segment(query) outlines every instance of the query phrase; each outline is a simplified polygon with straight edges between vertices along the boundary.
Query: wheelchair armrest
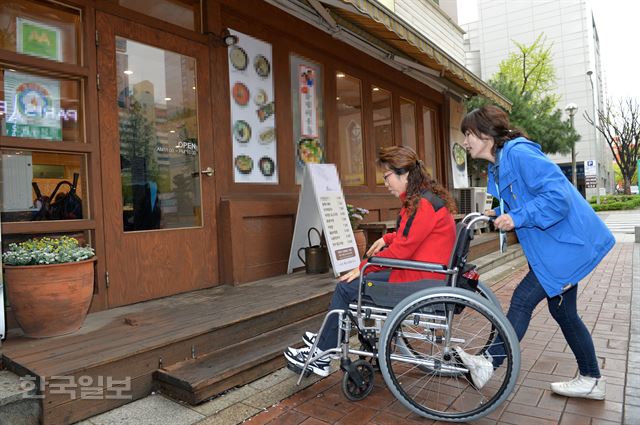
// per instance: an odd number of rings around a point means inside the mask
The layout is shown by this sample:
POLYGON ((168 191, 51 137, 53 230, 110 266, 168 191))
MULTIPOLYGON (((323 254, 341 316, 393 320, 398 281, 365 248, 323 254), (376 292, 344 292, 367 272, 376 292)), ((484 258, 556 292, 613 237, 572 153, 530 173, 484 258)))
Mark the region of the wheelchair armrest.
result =
POLYGON ((368 264, 386 267, 408 269, 431 272, 437 272, 442 273, 446 271, 448 267, 439 264, 422 262, 410 260, 404 260, 388 258, 376 257, 369 257, 368 264))

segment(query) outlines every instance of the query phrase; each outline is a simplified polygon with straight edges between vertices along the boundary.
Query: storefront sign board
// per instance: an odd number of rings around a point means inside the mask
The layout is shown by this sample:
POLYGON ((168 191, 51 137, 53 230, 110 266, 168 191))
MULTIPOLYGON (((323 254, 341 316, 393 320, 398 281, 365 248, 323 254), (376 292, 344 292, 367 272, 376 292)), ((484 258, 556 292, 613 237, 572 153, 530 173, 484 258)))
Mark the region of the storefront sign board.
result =
MULTIPOLYGON (((360 263, 357 247, 349 219, 346 204, 335 164, 307 164, 300 193, 297 213, 287 272, 291 273, 293 269, 304 265, 297 255, 299 249, 309 246, 307 232, 312 227, 322 230, 325 237, 335 277, 341 273, 358 267, 360 263)), ((316 240, 311 242, 316 245, 316 240)))

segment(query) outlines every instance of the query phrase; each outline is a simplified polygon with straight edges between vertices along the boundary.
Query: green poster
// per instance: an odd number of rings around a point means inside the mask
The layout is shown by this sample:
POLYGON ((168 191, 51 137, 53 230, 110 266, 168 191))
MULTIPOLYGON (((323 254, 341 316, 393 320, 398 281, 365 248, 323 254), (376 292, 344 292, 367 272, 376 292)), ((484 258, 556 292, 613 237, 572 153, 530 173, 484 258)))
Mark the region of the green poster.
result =
POLYGON ((17 52, 45 58, 54 60, 61 61, 60 29, 23 18, 18 17, 16 22, 17 28, 17 52))

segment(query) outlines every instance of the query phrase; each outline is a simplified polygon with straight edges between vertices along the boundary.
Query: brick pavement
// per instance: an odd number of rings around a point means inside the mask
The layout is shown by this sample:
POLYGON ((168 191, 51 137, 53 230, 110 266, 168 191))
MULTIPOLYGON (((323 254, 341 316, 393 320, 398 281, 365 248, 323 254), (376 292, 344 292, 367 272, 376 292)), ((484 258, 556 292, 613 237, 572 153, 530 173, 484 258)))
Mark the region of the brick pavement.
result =
MULTIPOLYGON (((572 378, 577 372, 577 366, 560 330, 548 312, 545 301, 535 310, 530 327, 522 342, 522 365, 518 384, 508 400, 490 415, 473 423, 482 424, 544 425, 549 424, 571 425, 640 424, 640 250, 632 243, 618 243, 598 267, 579 286, 578 309, 586 325, 592 332, 602 373, 607 379, 607 395, 604 401, 565 398, 552 394, 548 387, 550 382, 572 378), (632 288, 635 296, 632 309, 632 288)), ((246 421, 248 425, 267 424, 380 424, 436 424, 440 423, 419 417, 400 404, 387 389, 380 374, 376 374, 376 384, 371 394, 361 402, 349 402, 342 393, 341 386, 342 372, 336 372, 246 421)), ((505 312, 511 293, 527 270, 525 266, 491 287, 503 304, 505 312)))

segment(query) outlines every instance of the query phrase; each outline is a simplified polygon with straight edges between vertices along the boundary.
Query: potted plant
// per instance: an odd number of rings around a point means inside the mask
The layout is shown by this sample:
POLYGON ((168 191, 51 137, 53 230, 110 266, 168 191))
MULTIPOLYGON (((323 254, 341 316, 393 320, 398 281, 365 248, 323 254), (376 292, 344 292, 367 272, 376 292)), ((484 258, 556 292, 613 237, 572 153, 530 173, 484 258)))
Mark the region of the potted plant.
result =
POLYGON ((350 222, 354 235, 358 249, 360 257, 364 256, 366 250, 367 244, 366 237, 363 230, 358 228, 360 223, 369 212, 368 210, 360 207, 356 207, 351 204, 347 204, 348 215, 350 222))
POLYGON ((70 333, 80 328, 88 311, 93 293, 95 252, 91 247, 79 245, 78 240, 65 236, 58 238, 47 237, 31 239, 21 243, 12 243, 3 254, 3 261, 8 299, 18 323, 27 337, 49 337, 70 333))

